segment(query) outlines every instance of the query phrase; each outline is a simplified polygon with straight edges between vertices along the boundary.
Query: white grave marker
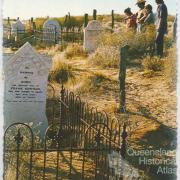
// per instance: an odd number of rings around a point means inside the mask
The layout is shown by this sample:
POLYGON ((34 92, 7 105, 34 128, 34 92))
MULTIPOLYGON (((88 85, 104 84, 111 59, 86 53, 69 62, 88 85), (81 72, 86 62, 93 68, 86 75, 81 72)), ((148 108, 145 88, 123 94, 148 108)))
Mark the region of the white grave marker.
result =
POLYGON ((98 40, 99 36, 102 32, 102 30, 103 30, 100 22, 96 20, 93 20, 89 22, 87 26, 84 30, 84 49, 88 52, 90 53, 91 52, 95 51, 97 48, 98 44, 98 40))
POLYGON ((4 97, 4 122, 5 128, 13 123, 32 123, 35 125, 41 124, 40 128, 43 132, 48 126, 48 123, 46 115, 46 95, 47 91, 48 75, 51 65, 51 59, 47 57, 37 54, 30 44, 27 43, 19 49, 12 57, 7 59, 8 55, 4 60, 4 80, 5 84, 4 97))
POLYGON ((58 42, 61 30, 60 26, 58 22, 58 21, 52 19, 48 19, 48 20, 44 22, 43 27, 43 39, 46 41, 54 41, 58 42))
POLYGON ((25 32, 25 25, 19 20, 15 21, 17 22, 12 23, 11 27, 12 29, 12 33, 17 33, 17 31, 22 34, 23 33, 25 32))

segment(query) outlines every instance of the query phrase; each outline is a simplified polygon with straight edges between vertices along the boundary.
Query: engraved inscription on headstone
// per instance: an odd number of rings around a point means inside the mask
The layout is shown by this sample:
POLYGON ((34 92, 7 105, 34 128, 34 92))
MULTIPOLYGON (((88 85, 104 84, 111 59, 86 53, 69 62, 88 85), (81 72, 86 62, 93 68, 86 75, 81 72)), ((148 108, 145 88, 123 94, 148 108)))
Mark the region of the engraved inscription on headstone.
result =
POLYGON ((18 50, 16 54, 7 60, 7 58, 4 59, 4 72, 5 80, 4 103, 4 123, 6 127, 13 123, 19 122, 24 123, 32 123, 36 125, 42 123, 43 127, 46 128, 48 124, 45 111, 46 104, 46 100, 47 82, 49 70, 51 66, 51 59, 47 57, 37 54, 30 44, 26 43, 25 45, 18 50))
POLYGON ((100 22, 96 20, 92 20, 94 21, 90 21, 87 26, 84 30, 84 49, 88 52, 90 53, 91 52, 95 51, 97 48, 98 44, 98 40, 99 36, 102 32, 102 30, 103 30, 100 22))

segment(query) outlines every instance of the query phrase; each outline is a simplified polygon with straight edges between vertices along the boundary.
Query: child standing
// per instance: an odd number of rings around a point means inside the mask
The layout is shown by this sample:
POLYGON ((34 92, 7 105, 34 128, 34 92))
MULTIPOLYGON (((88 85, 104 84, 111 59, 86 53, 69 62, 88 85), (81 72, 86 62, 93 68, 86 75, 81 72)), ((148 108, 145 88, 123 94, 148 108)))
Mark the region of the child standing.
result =
POLYGON ((136 29, 137 28, 136 19, 136 15, 135 15, 132 13, 130 8, 128 8, 124 10, 124 14, 125 13, 127 17, 125 18, 126 22, 126 28, 129 29, 136 29))

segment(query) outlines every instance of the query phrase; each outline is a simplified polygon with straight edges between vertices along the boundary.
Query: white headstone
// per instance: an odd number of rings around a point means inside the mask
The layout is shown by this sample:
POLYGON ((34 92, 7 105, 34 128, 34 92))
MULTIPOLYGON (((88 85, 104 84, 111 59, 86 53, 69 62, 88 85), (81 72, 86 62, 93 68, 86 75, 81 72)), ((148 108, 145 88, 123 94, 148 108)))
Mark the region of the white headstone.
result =
POLYGON ((40 128, 43 132, 48 126, 48 123, 46 115, 46 97, 47 89, 48 75, 51 65, 51 58, 47 57, 37 54, 30 44, 27 43, 21 47, 15 54, 15 55, 7 59, 8 55, 3 59, 4 79, 5 84, 4 97, 4 126, 6 127, 14 123, 33 123, 36 127, 36 125, 41 124, 40 128))
POLYGON ((25 30, 25 25, 19 20, 15 21, 17 22, 12 23, 11 28, 12 28, 12 32, 15 33, 17 32, 17 30, 21 33, 23 33, 25 30))
POLYGON ((46 41, 56 41, 56 43, 59 39, 60 34, 61 30, 60 26, 58 22, 58 21, 52 19, 48 19, 48 20, 44 22, 43 27, 43 39, 46 41))
POLYGON ((96 20, 92 20, 94 21, 90 21, 87 26, 84 30, 84 49, 88 52, 90 53, 91 52, 95 51, 97 48, 98 44, 98 40, 99 36, 101 33, 103 29, 100 22, 96 20))

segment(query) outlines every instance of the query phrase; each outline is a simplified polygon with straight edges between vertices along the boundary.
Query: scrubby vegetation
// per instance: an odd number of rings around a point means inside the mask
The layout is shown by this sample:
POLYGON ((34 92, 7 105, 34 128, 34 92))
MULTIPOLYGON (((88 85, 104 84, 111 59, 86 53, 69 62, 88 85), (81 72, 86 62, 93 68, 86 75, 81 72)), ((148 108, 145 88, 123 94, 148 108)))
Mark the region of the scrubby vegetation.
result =
POLYGON ((133 31, 129 31, 127 32, 125 31, 116 33, 107 33, 107 32, 102 35, 99 41, 99 47, 94 54, 91 55, 89 59, 91 63, 105 68, 109 67, 116 68, 118 67, 119 63, 119 54, 120 48, 124 46, 125 45, 129 45, 130 47, 128 54, 129 59, 141 58, 146 52, 150 51, 151 48, 153 48, 155 39, 155 31, 154 26, 150 26, 145 29, 142 33, 137 34, 133 31))
POLYGON ((51 82, 54 82, 64 84, 68 82, 68 81, 72 81, 72 83, 75 79, 75 77, 73 71, 72 66, 66 64, 66 63, 58 61, 55 61, 53 64, 52 68, 49 74, 48 80, 51 82))
POLYGON ((177 75, 177 53, 176 47, 172 47, 167 50, 166 55, 164 58, 160 59, 159 57, 153 56, 154 57, 147 56, 143 58, 142 65, 145 73, 149 76, 156 75, 153 73, 157 72, 161 72, 161 73, 164 77, 169 86, 169 87, 174 89, 176 87, 177 75))
POLYGON ((91 55, 90 55, 89 59, 89 63, 105 68, 117 68, 119 63, 119 58, 120 56, 119 49, 115 48, 117 47, 109 46, 100 46, 96 51, 96 52, 91 55))
POLYGON ((118 82, 113 80, 111 77, 109 77, 105 74, 101 72, 95 72, 93 73, 88 75, 83 78, 82 81, 81 85, 77 90, 78 92, 82 94, 93 93, 98 92, 96 93, 108 92, 116 83, 118 86, 118 82))
POLYGON ((84 50, 82 45, 77 43, 73 43, 73 44, 68 45, 65 51, 65 57, 68 59, 72 59, 74 57, 86 57, 87 56, 87 52, 84 50))
POLYGON ((144 58, 142 64, 144 68, 145 71, 154 71, 154 72, 158 71, 162 71, 164 67, 164 60, 163 60, 156 56, 152 57, 148 56, 144 58))
POLYGON ((164 69, 164 73, 167 81, 171 88, 175 89, 176 88, 177 78, 177 50, 176 46, 173 47, 168 50, 168 55, 165 59, 164 69))

